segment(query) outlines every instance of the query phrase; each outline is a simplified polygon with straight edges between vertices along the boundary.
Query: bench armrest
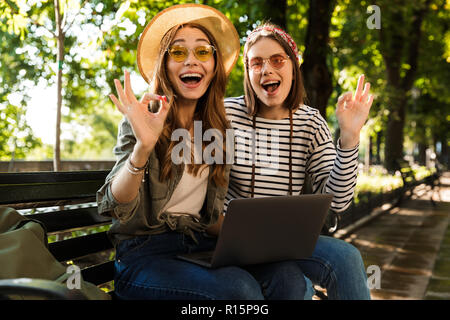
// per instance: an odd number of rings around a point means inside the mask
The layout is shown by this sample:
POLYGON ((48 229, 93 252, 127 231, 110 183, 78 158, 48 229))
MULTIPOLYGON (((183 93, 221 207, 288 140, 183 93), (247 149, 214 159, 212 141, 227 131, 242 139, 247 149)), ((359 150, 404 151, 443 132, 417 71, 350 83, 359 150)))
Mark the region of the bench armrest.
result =
POLYGON ((0 280, 0 300, 4 299, 9 300, 11 295, 28 296, 32 299, 41 298, 53 300, 87 300, 87 297, 79 290, 70 290, 65 285, 48 280, 24 278, 20 278, 16 279, 10 279, 0 280))

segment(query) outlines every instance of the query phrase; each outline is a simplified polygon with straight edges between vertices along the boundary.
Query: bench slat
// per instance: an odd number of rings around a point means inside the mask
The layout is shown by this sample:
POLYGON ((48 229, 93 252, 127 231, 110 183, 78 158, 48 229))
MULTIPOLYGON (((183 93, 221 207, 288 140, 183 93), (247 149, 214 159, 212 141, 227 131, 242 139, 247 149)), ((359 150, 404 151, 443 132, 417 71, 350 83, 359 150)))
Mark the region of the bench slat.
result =
POLYGON ((17 210, 23 209, 42 208, 54 207, 82 204, 94 202, 96 201, 96 196, 91 196, 93 197, 88 197, 80 199, 57 200, 47 201, 35 201, 26 203, 26 202, 19 203, 13 204, 0 204, 0 205, 4 205, 13 208, 17 210))
POLYGON ((103 185, 104 181, 84 181, 78 182, 69 183, 69 182, 49 184, 12 185, 0 185, 0 205, 4 205, 16 203, 44 201, 58 200, 77 199, 91 197, 96 193, 99 188, 103 185))
POLYGON ((104 263, 83 269, 81 272, 83 279, 96 285, 99 285, 114 280, 114 261, 109 261, 104 263))
POLYGON ((73 230, 85 227, 94 226, 111 223, 111 217, 99 216, 97 207, 90 207, 88 208, 82 208, 67 210, 50 212, 28 215, 25 217, 38 220, 45 224, 48 233, 59 231, 73 230))
POLYGON ((110 170, 97 170, 95 171, 76 171, 60 172, 46 171, 36 172, 4 173, 0 173, 0 184, 13 184, 54 183, 66 182, 81 181, 105 180, 106 177, 110 170))
POLYGON ((87 198, 95 196, 97 190, 102 186, 109 171, 103 170, 101 171, 71 172, 57 172, 37 173, 33 172, 25 173, 0 173, 0 205, 30 202, 38 202, 56 200, 65 200, 87 198))
POLYGON ((49 250, 58 261, 64 261, 71 260, 91 254, 99 252, 113 248, 112 244, 108 238, 106 232, 100 232, 93 234, 87 235, 55 242, 49 244, 49 250))

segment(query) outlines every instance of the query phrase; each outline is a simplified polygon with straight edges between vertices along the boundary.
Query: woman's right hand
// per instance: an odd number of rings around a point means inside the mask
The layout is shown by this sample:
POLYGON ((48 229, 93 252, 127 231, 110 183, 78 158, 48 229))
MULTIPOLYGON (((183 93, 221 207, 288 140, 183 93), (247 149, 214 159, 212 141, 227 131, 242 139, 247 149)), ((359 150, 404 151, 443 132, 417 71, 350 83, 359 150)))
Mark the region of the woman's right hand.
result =
POLYGON ((110 94, 109 97, 123 115, 126 116, 131 125, 137 141, 136 146, 143 151, 150 154, 163 130, 164 125, 169 109, 169 104, 165 98, 155 94, 146 93, 140 101, 137 100, 132 90, 130 82, 130 73, 127 71, 124 72, 124 85, 125 89, 123 89, 120 81, 116 79, 114 81, 119 99, 114 94, 110 94), (161 108, 157 113, 153 113, 148 110, 148 104, 153 100, 161 101, 161 108))

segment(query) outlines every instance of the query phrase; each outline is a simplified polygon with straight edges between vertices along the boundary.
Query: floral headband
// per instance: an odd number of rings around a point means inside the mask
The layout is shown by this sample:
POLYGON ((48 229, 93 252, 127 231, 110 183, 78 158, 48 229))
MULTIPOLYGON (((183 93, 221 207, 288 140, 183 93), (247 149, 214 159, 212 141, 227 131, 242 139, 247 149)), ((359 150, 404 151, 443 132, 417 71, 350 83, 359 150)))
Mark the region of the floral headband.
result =
POLYGON ((300 54, 297 46, 295 42, 289 34, 283 30, 279 28, 269 26, 265 26, 263 27, 259 27, 255 29, 251 32, 247 38, 247 43, 256 37, 257 33, 263 31, 269 31, 269 32, 278 34, 291 48, 295 54, 298 60, 299 58, 300 60, 300 54))

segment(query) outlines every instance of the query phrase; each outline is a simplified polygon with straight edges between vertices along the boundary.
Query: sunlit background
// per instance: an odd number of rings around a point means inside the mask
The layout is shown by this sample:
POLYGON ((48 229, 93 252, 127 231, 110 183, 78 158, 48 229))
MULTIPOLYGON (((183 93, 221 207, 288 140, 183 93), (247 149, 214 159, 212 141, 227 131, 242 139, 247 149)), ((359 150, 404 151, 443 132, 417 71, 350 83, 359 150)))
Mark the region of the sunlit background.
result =
MULTIPOLYGON (((388 41, 382 41, 371 5, 366 1, 337 0, 331 5, 329 15, 316 17, 317 25, 313 26, 307 21, 317 8, 310 7, 310 1, 276 1, 250 0, 244 1, 225 0, 221 1, 195 1, 213 6, 228 16, 235 25, 243 44, 249 31, 268 17, 286 28, 296 41, 301 52, 310 105, 319 109, 326 119, 335 138, 339 135, 337 123, 334 113, 338 95, 355 88, 358 76, 363 73, 372 85, 371 91, 376 96, 369 120, 361 134, 360 159, 365 165, 374 164, 382 165, 389 146, 387 141, 390 123, 403 98, 406 102, 403 129, 403 146, 400 155, 425 166, 433 156, 448 163, 448 131, 450 97, 448 89, 450 69, 450 32, 446 26, 450 15, 450 1, 430 1, 428 7, 421 8, 422 2, 418 0, 409 2, 403 7, 394 7, 387 1, 379 1, 379 28, 384 28, 388 41), (395 68, 389 62, 389 39, 403 39, 404 45, 399 62, 398 75, 404 81, 411 69, 415 70, 411 86, 397 95, 402 86, 396 87, 386 75, 395 68), (414 44, 413 20, 418 9, 425 10, 416 63, 409 60, 408 51, 414 44), (325 56, 314 68, 326 68, 330 78, 317 78, 326 74, 313 71, 308 63, 321 50, 326 50, 325 56), (314 40, 323 31, 330 39, 322 43, 323 48, 316 48, 314 40), (315 96, 328 97, 324 105, 315 100, 315 96), (320 24, 328 21, 329 30, 320 30, 320 24), (308 34, 308 26, 316 28, 313 34, 308 34), (402 15, 403 25, 395 16, 402 15), (316 82, 316 87, 307 86, 316 82)), ((153 16, 161 10, 172 5, 191 1, 110 0, 100 1, 60 0, 61 12, 65 24, 64 59, 62 63, 61 159, 113 159, 112 152, 121 115, 108 98, 108 94, 114 91, 113 78, 123 79, 123 70, 130 70, 132 77, 132 86, 138 98, 149 88, 140 75, 136 63, 136 49, 140 33, 153 16)), ((3 85, 0 90, 0 160, 38 160, 53 159, 55 141, 57 97, 56 79, 59 65, 56 57, 57 47, 53 0, 5 0, 0 3, 0 79, 3 85)), ((243 95, 243 65, 240 57, 230 76, 226 96, 243 95)), ((396 142, 391 133, 390 141, 396 142)))

